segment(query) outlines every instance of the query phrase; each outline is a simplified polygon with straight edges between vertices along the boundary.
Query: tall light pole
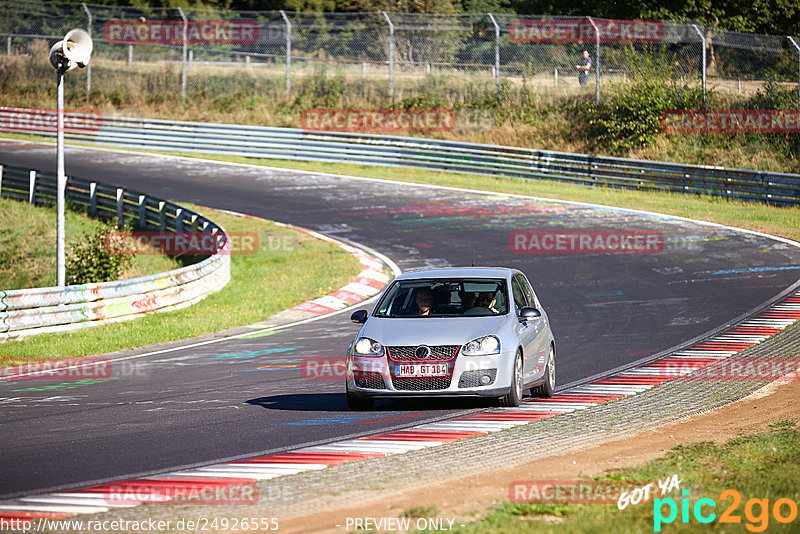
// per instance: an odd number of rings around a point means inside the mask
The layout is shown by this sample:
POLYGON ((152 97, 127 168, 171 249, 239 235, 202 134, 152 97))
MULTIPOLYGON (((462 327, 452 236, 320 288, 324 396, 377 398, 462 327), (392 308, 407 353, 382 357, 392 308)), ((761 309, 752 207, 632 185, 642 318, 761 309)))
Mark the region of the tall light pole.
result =
POLYGON ((81 29, 74 29, 67 33, 63 40, 56 43, 50 50, 50 61, 57 72, 57 286, 65 287, 65 196, 66 182, 64 160, 64 98, 63 77, 66 72, 77 67, 84 68, 89 62, 93 48, 92 40, 88 33, 81 29))

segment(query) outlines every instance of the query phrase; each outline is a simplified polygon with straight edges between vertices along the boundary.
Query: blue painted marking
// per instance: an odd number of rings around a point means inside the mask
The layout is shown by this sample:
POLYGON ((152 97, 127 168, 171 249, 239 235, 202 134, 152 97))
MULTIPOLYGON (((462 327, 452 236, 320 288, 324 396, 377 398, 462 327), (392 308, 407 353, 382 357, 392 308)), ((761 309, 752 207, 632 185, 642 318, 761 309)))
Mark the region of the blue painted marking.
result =
POLYGON ((236 359, 248 359, 271 354, 289 352, 300 349, 305 348, 304 346, 297 346, 295 347, 283 347, 266 349, 241 353, 223 354, 210 357, 209 359, 213 360, 236 359))
POLYGON ((800 269, 800 266, 785 266, 781 267, 765 267, 755 268, 741 269, 723 270, 710 273, 714 275, 725 274, 730 274, 753 273, 759 272, 778 271, 795 270, 800 269))
MULTIPOLYGON (((335 424, 343 424, 356 422, 375 418, 375 414, 357 414, 355 415, 344 415, 325 418, 310 419, 286 423, 283 425, 294 426, 319 426, 335 424)), ((382 412, 381 417, 407 413, 405 412, 382 412)))
POLYGON ((612 296, 620 296, 624 295, 623 290, 615 290, 617 291, 599 292, 595 292, 586 294, 586 298, 592 298, 612 296))

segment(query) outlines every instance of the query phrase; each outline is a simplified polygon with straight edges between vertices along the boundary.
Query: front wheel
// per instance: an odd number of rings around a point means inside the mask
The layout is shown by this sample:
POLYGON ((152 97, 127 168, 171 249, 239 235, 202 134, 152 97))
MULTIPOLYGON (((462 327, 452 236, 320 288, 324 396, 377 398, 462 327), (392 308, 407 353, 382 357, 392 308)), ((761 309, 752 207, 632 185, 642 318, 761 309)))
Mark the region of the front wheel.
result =
POLYGON ((509 393, 499 398, 498 401, 499 405, 503 407, 515 407, 520 405, 523 391, 523 385, 522 366, 523 368, 522 354, 517 352, 514 362, 512 376, 512 381, 509 393))
POLYGON ((545 370, 545 382, 539 386, 531 389, 534 396, 549 398, 553 396, 555 387, 555 348, 551 345, 545 370))

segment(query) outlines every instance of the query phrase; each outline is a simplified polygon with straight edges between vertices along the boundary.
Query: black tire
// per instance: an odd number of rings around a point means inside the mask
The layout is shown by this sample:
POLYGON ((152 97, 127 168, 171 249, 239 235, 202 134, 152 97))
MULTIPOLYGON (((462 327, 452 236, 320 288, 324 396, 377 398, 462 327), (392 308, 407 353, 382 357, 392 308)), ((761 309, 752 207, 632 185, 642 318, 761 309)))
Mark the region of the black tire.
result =
POLYGON ((522 354, 518 351, 514 361, 512 373, 512 382, 510 390, 506 395, 499 397, 498 402, 499 406, 504 407, 516 407, 520 405, 523 393, 522 360, 522 354))
POLYGON ((548 398, 553 396, 555 385, 555 349, 553 345, 551 345, 547 363, 545 369, 545 383, 531 389, 533 396, 542 397, 548 398))
POLYGON ((352 396, 348 392, 347 397, 347 402, 348 408, 352 411, 368 411, 373 409, 374 405, 374 400, 369 398, 364 398, 352 396))

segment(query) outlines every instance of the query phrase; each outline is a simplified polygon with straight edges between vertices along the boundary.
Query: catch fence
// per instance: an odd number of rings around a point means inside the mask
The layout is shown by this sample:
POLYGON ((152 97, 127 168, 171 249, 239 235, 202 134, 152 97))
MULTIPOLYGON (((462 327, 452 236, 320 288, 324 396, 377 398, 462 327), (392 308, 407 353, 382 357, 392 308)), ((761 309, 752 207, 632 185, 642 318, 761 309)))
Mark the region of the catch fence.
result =
POLYGON ((145 8, 67 3, 0 0, 0 50, 7 55, 32 58, 47 51, 35 41, 43 39, 50 44, 74 27, 85 28, 95 40, 95 55, 84 76, 72 76, 67 82, 112 92, 128 85, 132 79, 146 77, 146 90, 154 101, 179 92, 183 97, 233 95, 239 105, 251 94, 295 95, 309 88, 308 80, 331 79, 386 100, 410 99, 433 92, 446 93, 451 103, 472 102, 491 94, 522 87, 550 95, 584 91, 598 99, 610 84, 641 76, 664 75, 723 91, 752 93, 768 81, 797 84, 800 98, 800 39, 789 36, 762 35, 723 31, 688 22, 610 20, 588 17, 525 16, 505 13, 427 14, 373 12, 355 13, 320 13, 273 11, 237 11, 173 8, 145 8), (579 68, 586 50, 590 64, 584 87, 579 82, 579 68))

